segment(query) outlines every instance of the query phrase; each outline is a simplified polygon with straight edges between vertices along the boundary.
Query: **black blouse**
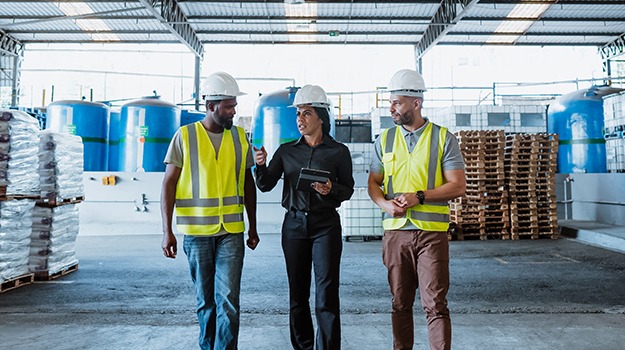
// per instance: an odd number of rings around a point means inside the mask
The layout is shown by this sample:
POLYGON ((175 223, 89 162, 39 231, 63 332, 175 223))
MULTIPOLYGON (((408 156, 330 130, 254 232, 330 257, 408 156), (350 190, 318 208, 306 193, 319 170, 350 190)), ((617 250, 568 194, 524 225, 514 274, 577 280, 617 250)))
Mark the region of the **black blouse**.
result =
POLYGON ((275 186, 284 173, 284 184, 282 194, 282 205, 285 209, 318 212, 332 210, 339 207, 342 201, 348 200, 353 195, 354 180, 352 174, 352 163, 349 149, 344 145, 336 141, 331 136, 324 135, 321 144, 311 148, 305 141, 303 136, 298 140, 282 144, 276 151, 268 165, 256 166, 255 170, 257 187, 263 192, 271 191, 275 186), (301 168, 310 168, 329 171, 332 187, 329 195, 323 196, 316 191, 312 192, 302 191, 296 189, 297 182, 301 168))

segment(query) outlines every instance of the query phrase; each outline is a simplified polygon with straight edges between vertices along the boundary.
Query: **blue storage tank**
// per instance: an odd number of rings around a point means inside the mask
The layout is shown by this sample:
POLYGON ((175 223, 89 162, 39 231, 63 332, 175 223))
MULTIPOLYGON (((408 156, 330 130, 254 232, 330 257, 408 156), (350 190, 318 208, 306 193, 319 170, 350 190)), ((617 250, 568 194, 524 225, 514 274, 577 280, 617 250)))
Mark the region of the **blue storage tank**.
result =
POLYGON ((108 171, 119 171, 119 148, 120 136, 121 132, 120 125, 121 111, 118 109, 111 109, 110 112, 109 135, 108 160, 108 171))
MULTIPOLYGON (((297 128, 296 115, 297 109, 289 106, 292 105, 295 94, 299 88, 297 87, 291 87, 285 89, 279 90, 262 95, 257 101, 254 108, 251 129, 251 137, 252 145, 256 147, 264 146, 268 154, 268 161, 273 154, 280 144, 298 139, 302 136, 297 128)), ((331 128, 330 133, 334 137, 335 126, 333 113, 330 113, 331 128)))
POLYGON ((183 110, 181 111, 180 126, 182 126, 193 123, 197 121, 201 121, 206 115, 205 113, 194 110, 183 110))
POLYGON ((555 133, 559 135, 558 163, 558 173, 603 173, 607 172, 606 163, 606 149, 603 134, 604 125, 603 106, 603 96, 621 91, 621 89, 604 86, 593 86, 588 89, 579 90, 559 97, 549 105, 547 123, 549 133, 555 133))
POLYGON ((171 140, 180 125, 180 109, 173 104, 154 98, 146 98, 130 102, 122 106, 120 120, 121 135, 119 145, 119 171, 135 172, 136 171, 157 172, 165 170, 164 158, 171 140))
POLYGON ((108 170, 108 145, 109 123, 109 107, 101 103, 73 100, 64 100, 51 103, 47 108, 47 112, 45 129, 49 129, 55 132, 68 133, 75 135, 81 136, 84 146, 84 171, 104 171, 108 170))

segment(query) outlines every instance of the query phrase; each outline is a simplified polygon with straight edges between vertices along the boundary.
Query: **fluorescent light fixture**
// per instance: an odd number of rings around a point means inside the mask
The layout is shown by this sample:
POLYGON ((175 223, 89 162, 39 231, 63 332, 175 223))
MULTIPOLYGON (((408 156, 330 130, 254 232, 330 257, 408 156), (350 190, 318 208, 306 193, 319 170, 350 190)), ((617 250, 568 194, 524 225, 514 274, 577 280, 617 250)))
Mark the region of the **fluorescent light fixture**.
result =
MULTIPOLYGON (((93 9, 86 3, 54 3, 66 16, 75 16, 95 13, 93 9)), ((80 28, 86 31, 111 31, 111 29, 102 19, 76 19, 75 22, 80 28)), ((91 35, 91 39, 95 41, 122 41, 115 33, 95 33, 91 35)))
POLYGON ((317 26, 315 21, 317 17, 317 3, 301 3, 296 5, 285 2, 284 7, 285 15, 287 18, 286 23, 288 34, 288 41, 295 42, 316 42, 317 40, 316 35, 302 34, 298 34, 298 32, 317 32, 317 26), (307 26, 302 25, 302 20, 295 21, 287 19, 289 17, 303 17, 312 19, 310 20, 307 26))
POLYGON ((507 18, 513 18, 517 19, 521 18, 527 20, 505 20, 494 30, 494 34, 489 37, 486 41, 488 43, 512 44, 518 40, 549 8, 554 2, 546 4, 542 1, 539 3, 532 3, 530 0, 516 5, 507 16, 507 18), (505 33, 506 34, 517 34, 515 35, 500 35, 505 33))

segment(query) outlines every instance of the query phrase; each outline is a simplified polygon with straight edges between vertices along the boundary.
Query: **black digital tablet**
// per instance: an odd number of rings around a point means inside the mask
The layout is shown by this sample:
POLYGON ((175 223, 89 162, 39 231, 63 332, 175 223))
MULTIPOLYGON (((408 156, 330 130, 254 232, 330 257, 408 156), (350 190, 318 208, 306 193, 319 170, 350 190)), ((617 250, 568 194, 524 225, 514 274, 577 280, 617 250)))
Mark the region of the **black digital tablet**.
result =
POLYGON ((306 168, 302 168, 300 172, 297 184, 297 189, 301 191, 315 191, 310 185, 315 182, 323 183, 327 183, 330 176, 330 172, 323 170, 314 169, 306 168))

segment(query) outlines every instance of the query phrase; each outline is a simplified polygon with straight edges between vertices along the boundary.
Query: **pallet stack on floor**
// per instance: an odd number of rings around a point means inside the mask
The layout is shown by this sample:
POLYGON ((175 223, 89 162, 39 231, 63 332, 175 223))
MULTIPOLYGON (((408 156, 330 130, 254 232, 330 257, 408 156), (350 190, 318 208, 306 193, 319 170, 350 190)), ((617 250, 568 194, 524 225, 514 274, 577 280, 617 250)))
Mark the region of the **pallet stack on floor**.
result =
POLYGON ((40 136, 39 151, 39 172, 41 187, 41 197, 33 211, 33 226, 31 238, 31 253, 29 261, 29 265, 31 272, 35 273, 35 280, 50 280, 64 275, 77 269, 78 261, 76 257, 75 244, 79 229, 79 217, 77 204, 84 199, 84 191, 82 182, 83 156, 83 145, 79 136, 42 131, 40 136))
POLYGON ((494 238, 508 238, 508 196, 505 187, 505 180, 503 154, 505 143, 505 135, 503 130, 495 130, 491 131, 459 131, 455 133, 466 164, 466 173, 467 187, 465 196, 454 200, 450 204, 450 219, 460 240, 466 237, 477 237, 481 239, 494 238))
POLYGON ((541 238, 557 238, 558 232, 555 190, 555 174, 557 165, 558 135, 544 133, 530 134, 515 134, 505 135, 503 129, 494 131, 460 131, 456 133, 465 162, 467 187, 465 196, 451 201, 450 206, 451 233, 461 240, 475 237, 481 239, 498 238, 502 239, 541 238))
POLYGON ((82 140, 76 136, 40 131, 38 121, 24 112, 9 110, 0 110, 0 293, 26 285, 38 280, 49 280, 76 270, 75 240, 79 229, 77 203, 83 199, 84 191, 82 186, 83 158, 82 140))
POLYGON ((32 225, 31 216, 35 201, 39 196, 39 180, 36 171, 38 164, 37 152, 39 141, 39 128, 37 120, 22 112, 4 110, 0 110, 0 293, 34 282, 34 275, 29 270, 28 265, 31 229, 32 225))
POLYGON ((519 239, 523 236, 528 236, 533 239, 539 238, 543 235, 553 238, 557 238, 557 217, 555 193, 555 178, 558 142, 556 135, 550 134, 515 134, 506 136, 505 159, 506 179, 510 201, 510 231, 512 239, 519 239))

